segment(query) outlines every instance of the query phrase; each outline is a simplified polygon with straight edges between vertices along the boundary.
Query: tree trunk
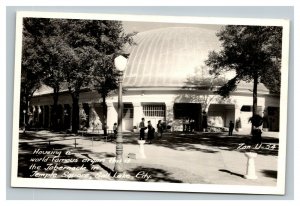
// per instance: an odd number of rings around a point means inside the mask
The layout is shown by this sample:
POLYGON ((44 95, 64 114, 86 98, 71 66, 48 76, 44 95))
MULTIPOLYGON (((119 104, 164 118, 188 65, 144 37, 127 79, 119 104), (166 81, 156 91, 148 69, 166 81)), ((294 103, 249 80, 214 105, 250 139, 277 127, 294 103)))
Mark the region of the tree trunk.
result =
POLYGON ((77 93, 73 93, 72 96, 72 102, 73 100, 72 107, 73 107, 72 110, 72 132, 76 134, 78 132, 79 126, 79 94, 77 93))
POLYGON ((21 113, 23 117, 22 116, 23 122, 20 124, 23 125, 24 129, 27 127, 28 127, 28 121, 29 105, 29 96, 28 98, 26 94, 25 101, 26 102, 22 101, 24 105, 23 106, 21 110, 21 113), (25 114, 24 112, 25 110, 25 114))
MULTIPOLYGON (((31 98, 32 97, 28 94, 26 94, 25 97, 25 103, 24 107, 25 113, 25 120, 24 124, 25 128, 28 128, 30 126, 29 123, 29 111, 30 113, 29 105, 31 98)), ((23 111, 22 112, 23 114, 23 111)))
MULTIPOLYGON (((253 89, 253 99, 252 118, 257 114, 257 93, 258 79, 258 75, 256 75, 254 76, 253 89)), ((252 121, 251 133, 253 133, 254 125, 253 127, 253 123, 252 121)))
MULTIPOLYGON (((24 100, 22 101, 24 105, 23 104, 23 109, 21 112, 23 116, 23 121, 22 125, 23 125, 28 128, 29 127, 30 127, 29 123, 30 119, 29 112, 30 114, 29 104, 30 106, 30 101, 32 97, 35 90, 32 90, 31 92, 26 88, 25 88, 24 95, 24 100), (25 116, 23 111, 24 109, 25 111, 25 116), (25 117, 25 122, 24 120, 25 117)), ((23 86, 25 87, 27 86, 23 86)))
POLYGON ((54 92, 53 93, 53 105, 51 119, 51 124, 52 128, 54 131, 58 131, 59 127, 58 122, 58 104, 59 92, 59 88, 53 88, 54 92))
POLYGON ((108 135, 107 134, 107 109, 106 100, 106 96, 104 95, 102 95, 102 103, 103 113, 104 119, 103 126, 104 136, 108 135))
POLYGON ((257 113, 257 87, 258 83, 258 79, 257 75, 254 79, 253 88, 253 109, 252 113, 253 112, 252 116, 256 115, 257 113))
POLYGON ((28 125, 28 120, 29 106, 29 100, 30 102, 29 97, 26 97, 25 103, 24 107, 25 105, 25 112, 26 110, 25 115, 25 126, 28 125))

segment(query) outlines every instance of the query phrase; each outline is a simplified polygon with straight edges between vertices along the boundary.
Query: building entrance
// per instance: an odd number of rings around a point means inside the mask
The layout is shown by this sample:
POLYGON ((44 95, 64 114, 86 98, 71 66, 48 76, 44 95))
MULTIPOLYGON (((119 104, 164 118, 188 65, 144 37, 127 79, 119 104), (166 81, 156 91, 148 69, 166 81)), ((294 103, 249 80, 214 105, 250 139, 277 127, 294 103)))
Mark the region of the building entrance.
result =
POLYGON ((187 130, 185 129, 190 130, 200 131, 201 129, 201 104, 199 103, 175 103, 174 106, 174 113, 175 125, 179 128, 174 130, 187 130))

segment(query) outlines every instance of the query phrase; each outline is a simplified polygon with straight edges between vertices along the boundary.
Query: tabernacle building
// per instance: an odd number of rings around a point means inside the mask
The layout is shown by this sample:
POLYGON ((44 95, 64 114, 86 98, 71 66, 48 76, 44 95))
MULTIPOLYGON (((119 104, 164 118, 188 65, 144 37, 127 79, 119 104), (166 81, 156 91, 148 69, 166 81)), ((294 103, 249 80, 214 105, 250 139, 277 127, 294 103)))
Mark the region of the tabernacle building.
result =
MULTIPOLYGON (((142 117, 156 125, 158 120, 165 122, 169 129, 173 131, 182 130, 184 126, 184 121, 192 121, 194 125, 194 131, 203 131, 203 119, 207 119, 208 126, 212 128, 221 128, 228 127, 231 120, 242 130, 247 132, 252 127, 248 120, 252 115, 252 83, 241 82, 237 88, 227 100, 213 93, 206 85, 201 86, 201 79, 213 83, 213 78, 210 74, 205 64, 209 51, 220 49, 220 43, 215 35, 216 31, 197 27, 170 27, 150 30, 138 33, 135 38, 136 45, 131 46, 127 66, 124 74, 123 85, 124 89, 123 98, 124 107, 123 112, 123 130, 132 131, 139 123, 142 117), (195 86, 198 79, 200 84, 195 86)), ((80 93, 80 127, 85 128, 89 131, 101 130, 104 123, 104 115, 100 96, 96 91, 85 89, 80 93)), ((279 96, 271 94, 263 84, 258 84, 258 111, 264 118, 264 129, 271 131, 279 131, 279 96)), ((39 122, 40 126, 47 129, 50 125, 51 105, 53 104, 52 89, 43 85, 34 95, 30 103, 30 107, 33 120, 39 122)), ((71 128, 72 101, 71 96, 64 89, 59 96, 59 121, 63 129, 71 128)), ((116 93, 112 93, 107 99, 107 123, 108 129, 112 129, 113 125, 117 120, 117 105, 118 99, 116 93)), ((228 78, 227 74, 222 78, 228 78)))

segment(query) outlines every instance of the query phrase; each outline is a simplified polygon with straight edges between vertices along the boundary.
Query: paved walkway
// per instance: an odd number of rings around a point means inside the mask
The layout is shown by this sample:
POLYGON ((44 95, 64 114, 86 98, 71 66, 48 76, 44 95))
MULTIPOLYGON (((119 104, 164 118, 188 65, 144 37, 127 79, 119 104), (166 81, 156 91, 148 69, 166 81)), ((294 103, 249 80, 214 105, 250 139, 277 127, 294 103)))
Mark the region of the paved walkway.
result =
MULTIPOLYGON (((128 133, 124 135, 123 153, 125 174, 129 176, 118 178, 121 180, 127 180, 157 182, 173 182, 196 183, 221 184, 242 185, 256 185, 271 186, 276 185, 278 140, 277 138, 268 137, 264 138, 263 146, 273 148, 269 148, 254 150, 259 154, 255 160, 257 180, 248 180, 242 177, 246 172, 246 167, 247 159, 244 154, 248 149, 241 145, 248 141, 250 137, 246 135, 235 135, 229 138, 226 133, 213 133, 191 134, 175 133, 164 134, 163 138, 155 141, 151 144, 145 144, 145 159, 141 159, 139 153, 139 146, 137 142, 137 134, 132 133, 128 133), (128 158, 129 154, 135 154, 136 158, 128 158)), ((112 141, 105 142, 105 139, 94 136, 76 136, 68 134, 57 134, 44 131, 37 132, 27 132, 25 135, 21 134, 20 139, 20 154, 19 156, 22 161, 19 165, 21 168, 19 175, 26 177, 33 171, 25 171, 29 164, 30 154, 34 149, 39 148, 42 150, 50 148, 65 151, 71 151, 73 156, 81 160, 86 158, 95 163, 85 163, 86 170, 72 172, 77 174, 82 173, 86 174, 73 178, 88 179, 98 179, 117 180, 113 176, 116 143, 112 141), (55 140, 49 146, 49 140, 55 140), (74 144, 75 140, 76 137, 76 149, 74 144)), ((67 163, 70 167, 79 165, 67 163)))

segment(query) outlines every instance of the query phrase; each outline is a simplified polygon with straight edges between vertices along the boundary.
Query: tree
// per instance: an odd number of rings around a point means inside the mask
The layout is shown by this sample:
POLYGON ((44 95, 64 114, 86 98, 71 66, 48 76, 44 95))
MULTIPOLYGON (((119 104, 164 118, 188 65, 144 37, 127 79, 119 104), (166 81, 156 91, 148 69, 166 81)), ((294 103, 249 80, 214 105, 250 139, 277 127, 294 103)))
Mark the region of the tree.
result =
MULTIPOLYGON (((100 94, 103 100, 103 104, 105 119, 106 121, 106 105, 105 100, 109 92, 116 89, 118 75, 114 69, 113 60, 116 55, 122 53, 122 50, 125 44, 131 42, 131 36, 124 34, 121 22, 115 21, 83 20, 78 20, 75 19, 71 20, 64 20, 65 41, 69 46, 70 60, 70 64, 66 65, 65 71, 67 84, 73 100, 73 116, 72 124, 73 132, 77 133, 79 122, 79 112, 78 103, 80 90, 85 87, 91 86, 91 82, 96 84, 94 86, 100 94)), ((106 126, 104 130, 106 133, 106 126)))
POLYGON ((282 27, 268 26, 225 26, 216 34, 221 43, 221 51, 213 51, 209 53, 208 60, 206 60, 206 64, 211 68, 211 72, 218 76, 219 74, 233 69, 236 73, 235 77, 229 80, 226 84, 219 88, 218 93, 219 94, 224 97, 228 97, 232 91, 234 91, 240 81, 253 82, 253 116, 257 115, 257 86, 259 83, 263 83, 269 88, 274 88, 271 92, 279 93, 280 83, 281 48, 282 34, 282 27))
MULTIPOLYGON (((36 68, 37 71, 39 71, 37 80, 38 79, 44 84, 52 88, 53 88, 53 104, 51 118, 51 125, 54 129, 58 129, 57 121, 58 100, 61 84, 64 80, 65 76, 63 70, 66 62, 64 57, 67 46, 63 40, 62 36, 63 36, 62 30, 61 21, 57 19, 41 18, 24 18, 24 31, 27 31, 24 34, 24 40, 28 40, 28 35, 36 41, 25 41, 27 45, 24 45, 24 53, 29 55, 23 55, 24 62, 27 62, 28 66, 36 68)), ((35 81, 35 78, 32 77, 26 81, 35 81)))
POLYGON ((65 79, 65 75, 63 71, 66 63, 65 55, 69 55, 65 51, 67 46, 62 37, 64 35, 61 31, 61 21, 56 19, 37 19, 40 21, 47 21, 47 24, 45 24, 44 31, 48 31, 43 33, 41 43, 42 51, 40 51, 39 60, 43 69, 44 74, 43 75, 43 83, 49 87, 53 88, 53 104, 51 112, 51 124, 52 128, 56 130, 59 129, 58 120, 58 102, 59 94, 61 89, 62 83, 65 79))
POLYGON ((118 21, 103 21, 98 40, 97 45, 98 45, 97 50, 100 52, 101 58, 98 59, 95 69, 93 73, 93 87, 97 90, 100 95, 102 99, 103 117, 103 125, 104 135, 108 134, 107 133, 107 128, 106 124, 107 120, 107 112, 106 99, 110 92, 115 91, 118 87, 118 82, 119 74, 116 70, 114 66, 114 58, 119 54, 127 55, 125 50, 124 52, 124 47, 129 44, 130 45, 134 44, 132 36, 136 34, 136 33, 125 34, 123 30, 122 23, 118 21))
POLYGON ((42 58, 43 65, 44 71, 43 83, 53 88, 53 104, 51 118, 51 122, 53 129, 57 130, 59 128, 58 121, 58 103, 59 93, 61 89, 62 83, 65 79, 65 74, 63 70, 65 65, 65 58, 64 47, 66 47, 64 42, 58 34, 54 36, 50 36, 43 39, 43 53, 41 54, 42 58))
POLYGON ((57 108, 58 98, 62 83, 66 83, 73 102, 72 119, 72 129, 74 133, 77 133, 79 126, 79 95, 82 90, 88 87, 92 89, 95 88, 102 95, 104 112, 106 120, 106 105, 105 100, 110 91, 116 89, 117 85, 117 79, 119 75, 114 69, 113 60, 116 55, 122 53, 124 45, 132 42, 131 35, 124 34, 121 22, 117 21, 84 20, 72 19, 58 19, 36 18, 29 18, 24 20, 25 33, 29 37, 25 37, 26 46, 23 48, 27 55, 23 55, 24 76, 29 74, 33 85, 30 89, 32 94, 43 83, 53 88, 53 97, 54 101, 52 117, 54 129, 57 121, 57 108), (32 73, 37 77, 33 79, 32 73))
POLYGON ((212 102, 217 100, 215 92, 217 88, 225 84, 225 78, 222 77, 212 76, 209 73, 209 68, 205 67, 206 66, 201 66, 201 68, 197 69, 195 69, 195 73, 192 76, 188 77, 185 83, 184 89, 195 90, 201 91, 201 94, 189 94, 189 98, 194 102, 196 102, 201 103, 202 111, 202 119, 201 119, 199 124, 201 129, 207 129, 207 114, 209 107, 212 102))
POLYGON ((212 102, 216 99, 216 95, 214 93, 218 87, 222 86, 225 82, 225 80, 224 78, 212 77, 201 77, 196 75, 192 77, 190 77, 188 78, 184 87, 185 88, 202 91, 206 91, 208 92, 200 95, 197 95, 197 102, 199 102, 201 103, 203 112, 207 112, 209 107, 211 103, 212 102))
POLYGON ((107 128, 106 124, 107 120, 107 110, 106 99, 110 92, 115 91, 118 87, 118 83, 117 79, 119 76, 118 72, 115 69, 112 62, 113 62, 112 56, 106 56, 102 58, 103 62, 99 63, 94 71, 93 82, 93 86, 97 91, 100 95, 102 99, 102 103, 103 115, 102 122, 104 122, 103 126, 104 134, 105 136, 107 133, 107 128))
POLYGON ((29 103, 35 91, 40 87, 41 83, 40 79, 39 78, 38 72, 32 69, 28 68, 25 67, 27 66, 22 66, 21 79, 21 83, 20 102, 20 115, 21 113, 20 123, 24 123, 26 124, 22 126, 26 126, 28 121, 28 116, 29 110, 28 105, 29 107, 29 103), (23 118, 23 122, 21 119, 23 116, 23 109, 25 112, 25 121, 23 118))
POLYGON ((23 120, 27 125, 28 123, 29 103, 35 91, 41 86, 43 75, 43 69, 41 63, 38 59, 42 50, 43 50, 41 44, 42 38, 41 36, 44 31, 44 26, 46 22, 38 20, 34 18, 24 18, 23 25, 22 51, 21 74, 21 80, 20 109, 22 114, 22 109, 26 111, 25 121, 23 120))

